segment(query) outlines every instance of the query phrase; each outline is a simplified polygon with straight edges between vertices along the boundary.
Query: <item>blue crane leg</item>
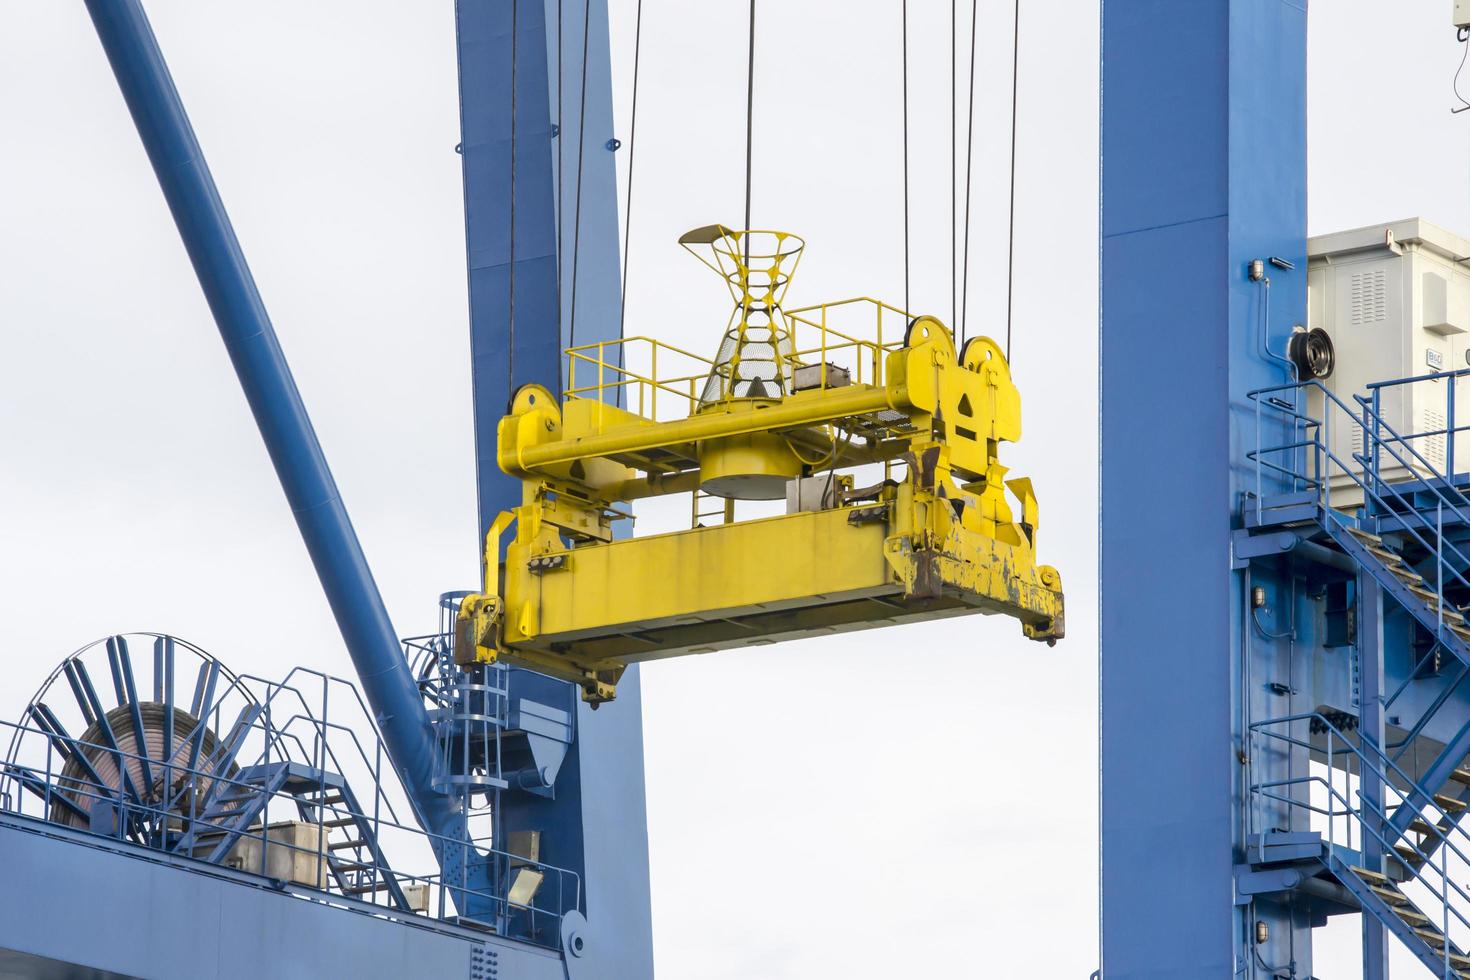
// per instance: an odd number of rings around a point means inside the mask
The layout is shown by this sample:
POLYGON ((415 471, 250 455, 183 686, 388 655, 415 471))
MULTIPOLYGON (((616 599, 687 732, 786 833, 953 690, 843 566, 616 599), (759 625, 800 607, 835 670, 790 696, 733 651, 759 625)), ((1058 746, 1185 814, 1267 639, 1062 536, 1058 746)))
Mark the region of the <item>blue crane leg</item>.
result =
MULTIPOLYGON (((1305 322, 1306 140, 1305 136, 1306 4, 1295 0, 1133 0, 1103 5, 1101 153, 1101 748, 1101 918, 1103 975, 1109 979, 1225 977, 1295 961, 1296 977, 1311 974, 1310 931, 1301 915, 1280 904, 1235 905, 1231 865, 1242 860, 1243 697, 1259 719, 1268 711, 1284 714, 1289 698, 1266 690, 1268 682, 1287 683, 1287 640, 1252 637, 1242 575, 1229 568, 1231 519, 1252 479, 1245 453, 1256 444, 1245 392, 1289 380, 1280 363, 1261 355, 1262 287, 1246 277, 1250 259, 1278 256, 1295 264, 1295 272, 1272 267, 1270 343, 1279 354, 1292 324, 1305 322), (1265 922, 1271 939, 1258 947, 1247 939, 1248 917, 1265 922)), ((1257 779, 1305 765, 1284 755, 1253 760, 1257 779)), ((1289 582, 1272 572, 1256 577, 1280 608, 1289 608, 1289 582)), ((1295 701, 1300 711, 1314 708, 1307 693, 1295 701)))
POLYGON ((472 381, 481 541, 499 512, 520 505, 521 482, 500 472, 496 458, 496 429, 517 386, 533 382, 558 390, 560 356, 557 231, 555 221, 554 155, 558 145, 553 135, 545 14, 540 0, 486 3, 482 0, 460 0, 456 12, 460 72, 461 136, 471 330, 472 381), (512 21, 521 39, 513 56, 511 46, 512 21), (514 112, 511 105, 512 64, 516 70, 514 112))
MULTIPOLYGON (((618 217, 607 2, 558 3, 553 0, 460 0, 457 4, 463 163, 468 253, 479 511, 482 536, 498 512, 521 504, 521 484, 498 471, 495 430, 515 387, 528 381, 559 388, 559 347, 617 338, 620 330, 618 217), (513 250, 511 234, 511 200, 515 202, 513 250), (584 42, 584 12, 591 28, 584 42)), ((543 860, 585 875, 591 973, 607 980, 641 980, 653 974, 639 676, 635 666, 620 680, 617 700, 592 713, 584 703, 577 708, 576 739, 557 779, 554 799, 515 791, 501 793, 501 830, 540 830, 543 860)), ((520 688, 521 695, 550 704, 563 704, 568 686, 543 678, 520 688)))
POLYGON ((87 0, 87 7, 208 302, 390 754, 422 824, 432 833, 453 837, 461 822, 447 798, 431 789, 433 744, 422 700, 404 659, 399 642, 202 152, 139 0, 87 0))

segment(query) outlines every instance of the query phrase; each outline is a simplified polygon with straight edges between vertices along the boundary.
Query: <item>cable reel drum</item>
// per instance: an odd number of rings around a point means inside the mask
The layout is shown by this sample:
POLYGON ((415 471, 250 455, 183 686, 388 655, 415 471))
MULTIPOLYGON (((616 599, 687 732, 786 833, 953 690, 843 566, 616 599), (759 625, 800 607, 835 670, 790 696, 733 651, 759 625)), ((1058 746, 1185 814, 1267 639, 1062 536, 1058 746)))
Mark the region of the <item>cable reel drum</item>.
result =
POLYGON ((182 832, 217 778, 232 779, 239 772, 233 758, 251 731, 261 708, 250 689, 214 657, 193 644, 160 633, 114 635, 85 646, 63 660, 41 686, 14 727, 0 776, 0 802, 27 813, 26 798, 40 803, 45 818, 68 827, 119 836, 149 846, 167 849, 182 832))

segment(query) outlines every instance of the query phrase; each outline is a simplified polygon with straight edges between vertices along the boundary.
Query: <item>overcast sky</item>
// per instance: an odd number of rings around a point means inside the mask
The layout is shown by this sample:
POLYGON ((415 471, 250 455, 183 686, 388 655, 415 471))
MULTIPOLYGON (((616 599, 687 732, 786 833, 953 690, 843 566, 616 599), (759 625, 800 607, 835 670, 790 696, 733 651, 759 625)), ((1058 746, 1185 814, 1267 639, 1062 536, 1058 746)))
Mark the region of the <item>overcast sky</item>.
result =
MULTIPOLYGON (((1096 420, 1097 4, 1070 0, 1023 24, 1013 361, 1025 408, 1025 439, 1005 455, 1015 474, 1033 476, 1041 505, 1040 556, 1063 572, 1070 637, 1052 650, 1024 641, 1012 620, 974 618, 651 665, 643 671, 655 945, 660 974, 678 978, 948 976, 964 962, 979 976, 1086 977, 1096 966, 1096 420)), ((108 632, 154 629, 187 637, 237 667, 271 677, 299 663, 346 675, 352 670, 135 133, 80 3, 0 0, 0 593, 7 630, 0 716, 14 718, 59 658, 108 632)), ((438 592, 475 583, 476 539, 452 4, 374 0, 151 0, 147 6, 400 633, 431 631, 438 592)), ((786 0, 764 7, 758 49, 754 223, 801 232, 810 244, 790 299, 804 302, 862 293, 903 301, 898 3, 786 0)), ((1459 58, 1444 3, 1317 2, 1312 39, 1313 232, 1417 214, 1470 233, 1466 116, 1450 117, 1450 80, 1459 58)), ((680 232, 711 221, 738 222, 742 200, 744 5, 646 3, 628 328, 711 349, 726 314, 720 287, 673 243, 680 232)), ((949 5, 911 2, 912 308, 949 318, 949 5)), ((969 316, 971 332, 1004 335, 1010 3, 985 0, 978 35, 969 316)), ((612 0, 614 66, 625 142, 634 0, 612 0)), ((1356 963, 1356 930, 1331 929, 1316 972, 1333 978, 1331 947, 1356 963)), ((960 12, 959 76, 967 73, 968 12, 960 12)))

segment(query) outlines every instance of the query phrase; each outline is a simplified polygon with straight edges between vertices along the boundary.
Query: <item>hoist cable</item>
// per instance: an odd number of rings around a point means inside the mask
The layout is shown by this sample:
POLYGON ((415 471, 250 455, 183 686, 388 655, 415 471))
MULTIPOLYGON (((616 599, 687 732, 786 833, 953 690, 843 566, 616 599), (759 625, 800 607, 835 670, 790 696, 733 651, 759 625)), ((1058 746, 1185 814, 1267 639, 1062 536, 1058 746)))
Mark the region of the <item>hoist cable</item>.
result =
POLYGON ((586 98, 590 28, 590 0, 585 0, 582 26, 583 38, 580 87, 578 147, 577 154, 577 176, 575 188, 574 233, 568 347, 575 347, 579 260, 580 256, 580 222, 583 176, 583 164, 585 144, 586 98))
POLYGON ((747 79, 746 153, 744 226, 746 233, 744 237, 745 264, 748 270, 750 263, 750 230, 752 226, 752 178, 753 156, 753 107, 756 0, 750 0, 747 79))
POLYGON ((518 130, 517 122, 518 80, 518 14, 519 0, 512 0, 510 115, 509 218, 507 388, 508 397, 515 389, 514 363, 515 359, 516 216, 517 162, 516 158, 518 130))
POLYGON ((558 323, 557 330, 559 344, 561 329, 560 313, 561 301, 561 285, 564 278, 564 264, 562 243, 564 224, 564 180, 565 162, 564 157, 565 129, 563 123, 564 106, 563 31, 564 0, 557 0, 557 108, 555 127, 557 143, 557 160, 556 219, 558 323))
POLYGON ((902 55, 902 101, 903 196, 904 254, 904 306, 906 315, 910 315, 910 221, 909 198, 909 124, 908 112, 909 108, 908 89, 908 31, 907 0, 902 1, 902 28, 901 33, 902 55))
POLYGON ((1011 109, 1010 160, 1010 187, 1008 217, 1007 299, 1006 322, 1006 340, 1005 355, 1008 362, 1011 358, 1012 326, 1014 282, 1015 204, 1018 84, 1019 74, 1019 18, 1020 0, 1015 0, 1013 22, 1012 100, 1011 109))
POLYGON ((957 195, 957 10, 958 0, 951 0, 951 32, 949 42, 951 57, 951 75, 950 79, 951 99, 950 126, 951 132, 951 171, 950 175, 951 205, 949 220, 951 235, 951 304, 950 322, 952 329, 957 326, 958 305, 957 300, 957 262, 958 256, 956 223, 958 218, 957 195))
POLYGON ((961 294, 961 314, 958 326, 961 352, 967 337, 967 322, 968 285, 971 212, 974 113, 976 30, 978 8, 978 0, 972 0, 972 15, 970 45, 967 138, 965 181, 966 186, 964 220, 964 243, 961 294))
POLYGON ((624 237, 622 271, 622 286, 620 298, 619 339, 625 335, 625 329, 630 251, 634 169, 638 96, 638 85, 640 72, 642 0, 638 0, 635 18, 635 40, 630 127, 628 143, 628 174, 625 207, 624 237))

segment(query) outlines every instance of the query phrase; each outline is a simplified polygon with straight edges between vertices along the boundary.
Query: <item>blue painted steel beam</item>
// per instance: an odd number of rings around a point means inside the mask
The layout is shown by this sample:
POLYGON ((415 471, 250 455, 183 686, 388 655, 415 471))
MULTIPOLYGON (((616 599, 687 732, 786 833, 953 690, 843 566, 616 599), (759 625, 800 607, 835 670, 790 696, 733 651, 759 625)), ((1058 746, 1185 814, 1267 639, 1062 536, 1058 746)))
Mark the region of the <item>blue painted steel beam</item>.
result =
POLYGON ((522 384, 533 382, 558 390, 560 354, 557 233, 555 215, 553 111, 546 11, 541 0, 458 0, 456 7, 461 117, 461 138, 471 330, 472 383, 481 541, 499 512, 520 505, 520 482, 499 471, 496 450, 497 425, 508 409, 511 394, 522 384))
POLYGON ((397 637, 202 152, 139 0, 87 0, 87 7, 190 258, 380 728, 388 751, 422 823, 431 833, 453 836, 461 822, 446 797, 432 790, 433 746, 423 701, 405 663, 397 637))
POLYGON ((620 335, 620 265, 608 15, 606 0, 585 4, 546 0, 460 0, 456 3, 464 190, 477 470, 481 539, 500 511, 520 505, 520 482, 500 472, 496 459, 497 427, 517 386, 530 382, 561 390, 564 346, 613 339, 620 335), (583 38, 583 13, 590 17, 591 32, 583 38), (588 67, 585 89, 581 81, 584 51, 588 67))
MULTIPOLYGON (((1383 664, 1385 595, 1377 583, 1367 571, 1359 573, 1356 586, 1359 615, 1357 656, 1359 660, 1360 695, 1359 733, 1363 741, 1383 751, 1385 740, 1385 719, 1383 705, 1385 674, 1383 664)), ((1386 785, 1374 766, 1361 766, 1359 791, 1365 815, 1366 832, 1361 837, 1364 867, 1384 873, 1384 848, 1374 835, 1386 835, 1387 828, 1375 815, 1384 813, 1386 785)), ((1363 980, 1383 980, 1388 974, 1388 933, 1380 921, 1372 915, 1362 915, 1361 920, 1362 938, 1363 980)))
POLYGON ((0 862, 8 882, 23 882, 25 886, 0 889, 0 976, 51 977, 147 977, 156 980, 256 980, 261 977, 326 978, 422 977, 443 980, 477 977, 505 980, 567 980, 561 957, 555 952, 429 918, 346 899, 325 903, 314 890, 76 831, 52 823, 0 812, 0 862))
MULTIPOLYGON (((620 302, 618 220, 607 0, 577 3, 548 0, 457 0, 460 90, 479 511, 482 536, 497 513, 521 504, 521 485, 498 471, 495 430, 515 387, 531 381, 555 390, 561 385, 560 347, 619 337, 620 302)), ((539 830, 543 861, 584 874, 590 974, 608 980, 641 980, 653 974, 639 676, 631 667, 620 680, 617 700, 592 713, 584 703, 577 706, 576 738, 558 776, 553 799, 514 790, 501 793, 501 831, 539 830)), ((562 704, 567 697, 567 685, 542 678, 516 692, 544 704, 562 704)))
MULTIPOLYGON (((1294 956, 1299 977, 1311 974, 1310 932, 1301 916, 1270 902, 1233 905, 1232 861, 1242 861, 1243 698, 1257 718, 1286 713, 1293 700, 1270 692, 1266 684, 1287 682, 1287 640, 1263 638, 1251 626, 1243 575, 1228 566, 1232 517, 1253 476, 1244 455, 1255 443, 1246 391, 1287 380, 1280 363, 1261 354, 1262 288, 1245 275, 1250 259, 1278 256, 1296 265, 1295 273, 1274 268, 1267 341, 1278 354, 1293 323, 1305 321, 1305 4, 1286 0, 1122 0, 1103 4, 1101 160, 1101 652, 1101 943, 1103 975, 1109 979, 1222 977, 1257 967, 1257 954, 1275 966, 1294 956), (1269 924, 1272 941, 1258 948, 1244 942, 1248 914, 1269 924)), ((1265 571, 1259 580, 1288 609, 1290 571, 1265 571)), ((1287 771, 1288 753, 1251 759, 1259 779, 1287 771)))

